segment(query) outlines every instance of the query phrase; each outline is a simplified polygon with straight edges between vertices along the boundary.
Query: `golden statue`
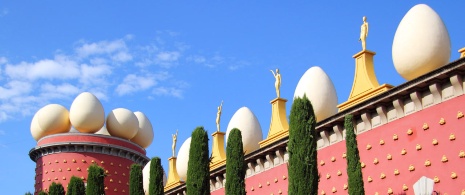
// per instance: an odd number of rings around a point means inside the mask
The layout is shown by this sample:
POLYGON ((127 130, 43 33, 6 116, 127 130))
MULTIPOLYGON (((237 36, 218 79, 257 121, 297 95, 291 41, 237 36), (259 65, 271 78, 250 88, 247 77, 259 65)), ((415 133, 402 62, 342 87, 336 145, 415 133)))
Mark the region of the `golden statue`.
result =
POLYGON ((223 100, 220 105, 217 109, 218 111, 217 110, 216 124, 217 128, 217 132, 220 132, 220 119, 222 111, 223 100))
POLYGON ((272 71, 274 70, 270 70, 275 78, 275 86, 276 92, 278 99, 280 96, 280 92, 281 80, 281 76, 279 72, 279 69, 276 69, 276 73, 274 72, 272 71))
POLYGON ((175 157, 175 153, 176 145, 177 140, 178 130, 176 130, 176 134, 173 134, 172 137, 172 143, 173 141, 172 146, 172 157, 175 157))
POLYGON ((366 50, 366 39, 368 35, 368 31, 369 27, 368 22, 366 22, 366 16, 363 16, 363 24, 361 25, 361 29, 359 41, 363 42, 362 43, 362 49, 365 50, 366 50))

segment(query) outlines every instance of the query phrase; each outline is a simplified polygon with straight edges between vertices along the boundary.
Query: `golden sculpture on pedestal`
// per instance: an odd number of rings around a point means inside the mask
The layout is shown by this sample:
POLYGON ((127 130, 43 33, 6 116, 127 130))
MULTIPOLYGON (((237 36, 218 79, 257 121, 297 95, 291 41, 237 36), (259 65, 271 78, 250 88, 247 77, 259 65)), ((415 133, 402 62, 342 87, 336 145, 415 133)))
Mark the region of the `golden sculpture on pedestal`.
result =
POLYGON ((218 111, 217 110, 216 124, 217 128, 217 132, 220 132, 220 119, 222 111, 223 101, 222 101, 220 105, 217 109, 218 111))
POLYGON ((366 22, 366 16, 363 16, 363 24, 361 25, 361 29, 359 41, 363 42, 362 43, 362 50, 366 50, 366 39, 368 35, 368 31, 369 27, 368 22, 366 22))
POLYGON ((274 72, 272 71, 274 70, 270 70, 275 78, 275 85, 276 93, 278 98, 280 97, 280 93, 281 79, 281 74, 279 73, 279 69, 276 69, 276 73, 274 72))
POLYGON ((178 130, 176 130, 176 133, 172 135, 172 143, 173 141, 172 146, 172 157, 175 157, 175 151, 177 139, 178 134, 178 130))

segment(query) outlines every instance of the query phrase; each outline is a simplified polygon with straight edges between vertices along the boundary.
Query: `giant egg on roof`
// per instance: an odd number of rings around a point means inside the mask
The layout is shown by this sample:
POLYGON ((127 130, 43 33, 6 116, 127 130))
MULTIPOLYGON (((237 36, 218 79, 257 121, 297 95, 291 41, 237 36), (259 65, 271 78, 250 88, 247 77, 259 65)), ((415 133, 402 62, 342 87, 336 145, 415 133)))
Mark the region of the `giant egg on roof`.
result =
POLYGON ((262 141, 263 136, 261 127, 258 120, 254 114, 250 109, 246 107, 241 107, 243 108, 238 109, 232 117, 227 127, 226 138, 226 142, 227 142, 229 134, 233 128, 238 128, 241 132, 244 152, 247 154, 256 150, 259 149, 259 142, 262 141))
POLYGON ((130 140, 144 148, 147 148, 152 143, 154 136, 152 124, 146 116, 146 115, 141 112, 137 111, 138 112, 134 112, 134 113, 138 120, 139 124, 139 129, 135 136, 130 140))
POLYGON ((96 96, 88 92, 83 92, 76 97, 71 105, 70 110, 70 121, 74 128, 83 133, 94 133, 100 130, 105 123, 104 109, 101 103, 96 96))
POLYGON ((186 181, 187 177, 187 171, 189 158, 189 154, 191 141, 191 137, 189 137, 189 138, 185 140, 183 144, 181 146, 178 152, 176 164, 177 171, 179 176, 182 181, 186 181))
POLYGON ((334 86, 331 80, 327 74, 318 66, 315 66, 308 69, 303 75, 299 81, 295 90, 294 98, 298 97, 302 98, 305 94, 312 104, 317 121, 323 120, 337 113, 337 105, 338 101, 336 91, 334 86))
POLYGON ((395 68, 400 75, 407 80, 411 80, 438 68, 448 63, 451 51, 451 45, 448 32, 440 16, 430 7, 424 4, 419 4, 411 8, 402 19, 396 31, 392 46, 392 57, 395 68))
POLYGON ((119 138, 128 139, 132 139, 136 134, 139 128, 139 123, 137 118, 135 114, 131 111, 127 109, 123 108, 119 108, 112 110, 108 115, 106 121, 106 126, 108 133, 112 136, 121 137, 119 138))
POLYGON ((69 119, 69 114, 68 110, 64 107, 60 105, 56 104, 49 104, 40 109, 34 116, 31 122, 31 126, 30 127, 32 136, 36 141, 45 136, 58 133, 64 133, 69 132, 71 125, 69 119))
MULTIPOLYGON (((145 193, 145 195, 147 195, 149 194, 149 190, 150 172, 151 168, 150 167, 151 161, 149 161, 145 166, 142 171, 143 175, 143 186, 145 193)), ((163 171, 163 186, 165 186, 167 179, 164 169, 163 171)))

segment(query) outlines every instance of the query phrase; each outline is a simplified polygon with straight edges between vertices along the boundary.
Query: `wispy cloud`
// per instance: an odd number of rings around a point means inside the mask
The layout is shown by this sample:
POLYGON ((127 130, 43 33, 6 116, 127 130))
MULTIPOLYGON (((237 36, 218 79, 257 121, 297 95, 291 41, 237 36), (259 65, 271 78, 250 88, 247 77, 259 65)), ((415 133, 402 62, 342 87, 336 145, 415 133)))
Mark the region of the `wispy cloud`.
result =
POLYGON ((5 8, 2 8, 0 11, 0 17, 3 17, 9 14, 9 9, 5 8))

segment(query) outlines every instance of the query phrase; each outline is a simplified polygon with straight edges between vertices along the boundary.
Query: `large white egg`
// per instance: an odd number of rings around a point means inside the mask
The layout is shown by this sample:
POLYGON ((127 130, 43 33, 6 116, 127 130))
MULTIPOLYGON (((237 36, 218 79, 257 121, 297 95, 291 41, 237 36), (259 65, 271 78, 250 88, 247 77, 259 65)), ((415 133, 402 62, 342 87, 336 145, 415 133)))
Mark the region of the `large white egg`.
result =
POLYGON ((238 109, 235 113, 230 120, 227 128, 226 137, 226 144, 228 139, 229 134, 233 128, 237 128, 241 131, 242 137, 243 147, 245 154, 250 153, 260 148, 259 143, 263 138, 261 126, 256 117, 250 109, 246 107, 241 107, 243 108, 238 109))
POLYGON ((101 129, 94 133, 95 134, 103 135, 107 135, 110 136, 109 132, 108 131, 105 126, 102 126, 101 129))
POLYGON ((394 65, 398 73, 407 80, 411 80, 438 68, 448 63, 451 52, 451 45, 448 32, 440 16, 430 7, 424 4, 419 4, 411 8, 402 19, 396 31, 392 47, 392 56, 394 65))
POLYGON ((337 113, 338 110, 337 107, 338 100, 335 88, 331 80, 327 74, 318 66, 315 66, 308 69, 303 75, 299 81, 295 90, 294 98, 299 97, 303 97, 305 93, 306 96, 312 104, 317 121, 323 120, 337 113))
POLYGON ((139 124, 139 129, 137 133, 131 140, 133 142, 139 145, 144 148, 145 148, 149 147, 153 140, 154 136, 152 124, 146 116, 146 115, 141 112, 134 112, 138 120, 139 124))
MULTIPOLYGON (((142 171, 143 175, 143 186, 145 194, 146 195, 150 194, 149 193, 149 189, 150 175, 150 167, 151 161, 149 161, 145 166, 142 171)), ((167 179, 165 171, 163 169, 163 186, 167 185, 166 184, 166 181, 167 179)))
POLYGON ((191 141, 191 137, 189 137, 189 138, 185 140, 183 144, 181 146, 178 152, 176 164, 177 171, 179 176, 182 181, 186 181, 187 177, 187 173, 189 157, 189 153, 191 141))
POLYGON ((41 138, 43 137, 43 131, 40 127, 38 121, 38 116, 37 116, 38 111, 33 117, 31 122, 30 129, 32 137, 37 141, 41 138))
POLYGON ((49 104, 40 109, 36 114, 31 124, 31 131, 41 131, 39 132, 34 132, 33 137, 37 140, 44 136, 59 133, 64 133, 69 132, 71 125, 69 119, 69 114, 68 110, 64 107, 60 105, 56 104, 49 104))
POLYGON ((76 97, 71 105, 70 110, 70 121, 74 128, 83 133, 94 133, 101 129, 105 122, 104 109, 101 103, 96 96, 88 92, 83 92, 76 97))
POLYGON ((119 108, 112 110, 108 115, 106 121, 106 126, 107 130, 111 136, 114 136, 126 139, 132 139, 136 134, 139 128, 139 125, 138 120, 135 114, 129 110, 124 108, 119 108))

